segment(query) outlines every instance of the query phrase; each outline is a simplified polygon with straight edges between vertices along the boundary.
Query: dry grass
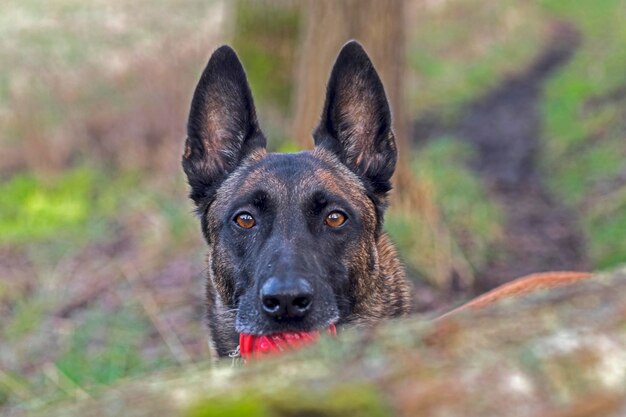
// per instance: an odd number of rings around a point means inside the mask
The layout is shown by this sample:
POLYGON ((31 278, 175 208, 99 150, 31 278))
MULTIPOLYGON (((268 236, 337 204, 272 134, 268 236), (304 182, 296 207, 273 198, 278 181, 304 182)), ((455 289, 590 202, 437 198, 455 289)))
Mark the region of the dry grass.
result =
POLYGON ((41 10, 35 5, 9 1, 2 6, 8 26, 8 36, 2 40, 0 57, 13 65, 2 79, 7 86, 6 94, 0 96, 4 132, 10 132, 2 140, 9 150, 0 161, 0 172, 9 173, 18 170, 29 170, 46 173, 57 172, 81 160, 98 160, 110 167, 130 169, 147 169, 174 174, 185 129, 184 123, 193 84, 209 52, 218 44, 225 13, 219 2, 208 3, 192 2, 179 6, 174 1, 147 9, 139 3, 122 2, 110 7, 104 2, 83 3, 70 0, 51 1, 41 10))

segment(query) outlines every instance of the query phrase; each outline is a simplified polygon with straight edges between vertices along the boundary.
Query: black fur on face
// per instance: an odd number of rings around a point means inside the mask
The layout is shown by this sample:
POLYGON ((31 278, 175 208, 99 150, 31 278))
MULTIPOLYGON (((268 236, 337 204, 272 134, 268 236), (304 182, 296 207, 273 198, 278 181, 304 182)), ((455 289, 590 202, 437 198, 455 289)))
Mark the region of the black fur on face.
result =
MULTIPOLYGON (((291 154, 266 154, 265 140, 257 122, 251 94, 243 69, 234 52, 227 46, 219 48, 212 56, 199 82, 192 101, 183 166, 191 188, 191 196, 200 214, 203 232, 209 244, 209 281, 207 285, 208 318, 212 338, 221 356, 236 348, 238 333, 265 334, 287 331, 309 331, 356 320, 366 315, 364 305, 372 299, 378 304, 371 316, 382 316, 385 300, 381 289, 391 284, 380 282, 379 238, 386 198, 396 161, 396 149, 391 128, 390 112, 381 82, 364 50, 357 42, 349 42, 340 53, 332 71, 320 124, 314 134, 316 146, 314 151, 291 154), (270 316, 263 311, 259 295, 262 287, 271 278, 286 282, 303 279, 312 290, 312 302, 306 316, 287 320, 270 316), (340 213, 346 220, 340 227, 329 227, 327 220, 332 213, 340 213), (236 220, 243 214, 252 227, 242 227, 236 220)), ((384 246, 386 256, 396 256, 384 246)))
POLYGON ((235 327, 238 332, 263 334, 286 331, 307 331, 325 327, 350 314, 350 255, 359 252, 359 247, 373 235, 375 227, 374 206, 348 170, 333 166, 333 156, 319 157, 313 153, 305 152, 297 154, 272 154, 237 172, 224 183, 223 189, 229 192, 218 195, 208 214, 208 229, 215 242, 213 255, 214 273, 230 283, 232 298, 227 301, 228 306, 237 310, 235 327), (312 285, 314 297, 311 311, 301 320, 276 321, 266 316, 261 309, 259 294, 261 287, 272 276, 282 280, 303 279, 312 285), (332 228, 325 224, 326 217, 333 212, 341 212, 347 219, 343 226, 332 228), (235 221, 238 213, 250 213, 256 224, 250 229, 241 228, 235 221), (345 191, 338 185, 353 183, 352 191, 345 191), (234 196, 229 190, 239 190, 234 196))

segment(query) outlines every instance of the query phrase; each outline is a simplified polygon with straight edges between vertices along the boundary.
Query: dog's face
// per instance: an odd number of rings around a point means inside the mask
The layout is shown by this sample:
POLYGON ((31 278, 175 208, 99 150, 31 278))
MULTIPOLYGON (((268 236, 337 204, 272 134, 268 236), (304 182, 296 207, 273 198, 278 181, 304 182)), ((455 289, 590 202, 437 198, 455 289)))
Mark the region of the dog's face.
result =
POLYGON ((288 331, 308 331, 353 320, 359 297, 381 283, 369 283, 367 277, 378 276, 378 256, 375 245, 381 231, 382 217, 396 160, 396 150, 391 127, 390 112, 381 82, 364 50, 354 41, 342 48, 332 72, 320 124, 314 132, 316 148, 312 151, 290 154, 270 154, 265 151, 266 141, 257 123, 252 97, 243 69, 234 52, 228 47, 222 47, 213 54, 196 89, 192 103, 183 163, 209 248, 209 316, 214 337, 233 340, 238 333, 265 334, 288 331))

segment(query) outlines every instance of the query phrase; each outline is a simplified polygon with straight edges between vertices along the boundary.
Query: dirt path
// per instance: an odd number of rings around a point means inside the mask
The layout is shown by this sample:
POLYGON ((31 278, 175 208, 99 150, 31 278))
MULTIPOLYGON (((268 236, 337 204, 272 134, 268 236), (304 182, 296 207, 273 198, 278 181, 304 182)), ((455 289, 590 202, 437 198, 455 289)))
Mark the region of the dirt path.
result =
POLYGON ((577 49, 580 39, 577 31, 568 24, 556 24, 552 38, 530 66, 517 75, 504 80, 500 85, 467 105, 456 122, 450 126, 437 125, 436 117, 421 124, 417 122, 418 132, 426 130, 437 133, 448 132, 472 145, 477 151, 471 166, 485 182, 491 196, 504 208, 505 220, 504 241, 499 249, 500 255, 480 272, 479 293, 516 277, 530 273, 551 270, 585 270, 588 265, 583 236, 579 229, 577 215, 553 196, 544 184, 544 175, 539 164, 542 148, 542 126, 540 107, 545 81, 557 70, 567 63, 577 49))

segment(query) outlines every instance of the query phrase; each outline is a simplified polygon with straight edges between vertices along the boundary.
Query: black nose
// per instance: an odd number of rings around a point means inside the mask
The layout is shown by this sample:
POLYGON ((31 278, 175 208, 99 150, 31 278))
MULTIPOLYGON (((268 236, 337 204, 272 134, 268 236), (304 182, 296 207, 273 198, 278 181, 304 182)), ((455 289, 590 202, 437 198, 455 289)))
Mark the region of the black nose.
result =
POLYGON ((301 278, 289 279, 279 279, 275 277, 270 277, 260 290, 261 306, 264 312, 270 316, 278 319, 287 318, 302 318, 307 314, 311 307, 313 299, 313 290, 310 284, 305 280, 301 278))

